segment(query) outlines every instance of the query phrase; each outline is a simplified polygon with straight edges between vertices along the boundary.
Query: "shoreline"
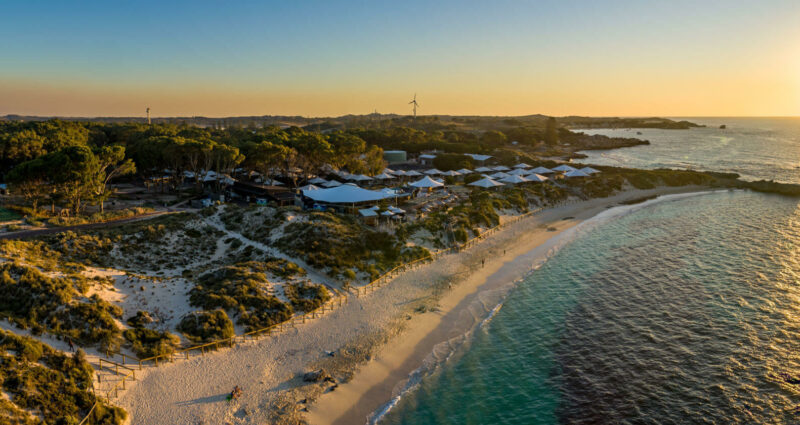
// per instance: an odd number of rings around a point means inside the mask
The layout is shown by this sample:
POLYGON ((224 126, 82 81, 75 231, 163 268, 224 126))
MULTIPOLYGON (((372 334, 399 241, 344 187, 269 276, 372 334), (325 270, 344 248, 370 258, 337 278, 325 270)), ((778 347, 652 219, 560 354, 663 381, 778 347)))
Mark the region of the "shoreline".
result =
POLYGON ((664 187, 648 190, 629 190, 608 198, 600 198, 549 209, 510 226, 492 238, 505 238, 499 245, 489 249, 484 266, 473 267, 468 275, 437 299, 437 309, 413 317, 399 334, 381 346, 372 360, 359 366, 351 380, 340 385, 335 392, 328 392, 320 396, 310 407, 305 419, 312 425, 337 425, 375 423, 368 417, 379 410, 386 412, 398 398, 411 374, 418 374, 438 345, 466 335, 480 322, 486 318, 518 281, 546 260, 567 231, 610 208, 620 206, 634 207, 640 203, 628 204, 624 202, 641 199, 646 203, 647 199, 664 195, 697 193, 710 190, 706 187, 689 186, 676 188, 664 187), (488 311, 475 313, 475 307, 487 309, 481 296, 491 292, 498 297, 497 302, 488 306, 488 311))

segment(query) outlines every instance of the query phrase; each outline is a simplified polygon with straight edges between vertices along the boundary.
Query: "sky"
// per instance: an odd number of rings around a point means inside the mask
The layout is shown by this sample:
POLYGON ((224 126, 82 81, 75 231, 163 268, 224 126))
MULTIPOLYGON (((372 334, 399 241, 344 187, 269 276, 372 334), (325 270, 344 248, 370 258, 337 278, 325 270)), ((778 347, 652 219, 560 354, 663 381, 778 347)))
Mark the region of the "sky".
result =
POLYGON ((207 116, 274 115, 331 116, 374 112, 411 114, 409 102, 416 92, 420 114, 485 115, 698 116, 800 116, 800 0, 653 1, 647 0, 571 1, 453 1, 199 1, 72 1, 20 0, 3 3, 0 16, 0 114, 60 116, 143 116, 149 106, 153 116, 207 116))

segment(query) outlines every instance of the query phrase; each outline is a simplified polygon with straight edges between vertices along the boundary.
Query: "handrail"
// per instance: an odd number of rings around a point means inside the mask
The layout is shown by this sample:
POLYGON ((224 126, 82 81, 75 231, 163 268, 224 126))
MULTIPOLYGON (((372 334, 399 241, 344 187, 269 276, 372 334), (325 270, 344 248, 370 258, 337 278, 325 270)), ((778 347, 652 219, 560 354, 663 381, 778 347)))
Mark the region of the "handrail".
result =
MULTIPOLYGON (((269 333, 274 329, 282 330, 284 322, 294 326, 294 321, 302 319, 304 323, 308 316, 315 318, 317 312, 324 313, 327 302, 322 304, 318 307, 285 321, 228 338, 209 342, 175 351, 142 359, 137 359, 141 371, 143 362, 152 361, 158 367, 158 360, 166 358, 172 361, 172 357, 179 354, 185 354, 187 359, 190 351, 200 350, 203 354, 206 348, 213 347, 217 348, 222 344, 226 343, 232 347, 240 337, 245 342, 248 336, 256 336, 265 332, 269 333)), ((381 281, 385 281, 394 273, 424 262, 432 261, 446 253, 460 251, 485 238, 496 231, 542 211, 544 206, 517 216, 486 230, 478 235, 464 242, 451 247, 430 252, 425 256, 397 266, 384 273, 374 280, 364 285, 364 294, 371 285, 379 286, 381 281)), ((120 385, 125 389, 125 381, 129 378, 135 380, 135 370, 124 365, 108 360, 100 359, 100 367, 102 371, 102 362, 106 362, 130 371, 106 393, 106 399, 110 401, 112 390, 117 398, 120 385)), ((82 425, 87 421, 98 404, 97 400, 86 416, 78 425, 82 425)), ((343 295, 338 297, 332 297, 329 302, 338 298, 340 307, 343 299, 347 303, 347 297, 343 295)), ((568 201, 560 201, 557 205, 569 203, 568 201)), ((360 288, 355 288, 357 296, 360 288)), ((115 374, 119 375, 118 369, 115 369, 115 374)), ((108 357, 112 353, 107 352, 108 357)), ((123 363, 125 358, 123 353, 123 363)))

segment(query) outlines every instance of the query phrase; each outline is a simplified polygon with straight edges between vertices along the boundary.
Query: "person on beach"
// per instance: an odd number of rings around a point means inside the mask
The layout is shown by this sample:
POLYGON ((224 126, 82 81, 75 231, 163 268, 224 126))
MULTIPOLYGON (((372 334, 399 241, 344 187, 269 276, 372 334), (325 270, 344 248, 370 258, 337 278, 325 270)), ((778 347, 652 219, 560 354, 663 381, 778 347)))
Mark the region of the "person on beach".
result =
POLYGON ((67 343, 69 348, 71 352, 74 352, 74 345, 71 339, 69 338, 67 338, 67 343))
POLYGON ((232 401, 239 398, 241 396, 242 392, 241 388, 237 385, 236 385, 229 396, 228 397, 228 401, 232 401))
POLYGON ((482 258, 481 263, 483 268, 485 265, 485 258, 482 258))

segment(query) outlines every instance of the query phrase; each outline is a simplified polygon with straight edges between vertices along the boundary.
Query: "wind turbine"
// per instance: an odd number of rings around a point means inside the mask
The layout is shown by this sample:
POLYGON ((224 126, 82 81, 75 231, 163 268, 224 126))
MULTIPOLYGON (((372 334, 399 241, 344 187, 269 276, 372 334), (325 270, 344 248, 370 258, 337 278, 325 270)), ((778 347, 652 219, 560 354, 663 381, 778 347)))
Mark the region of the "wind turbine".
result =
POLYGON ((413 114, 414 120, 416 117, 416 113, 418 105, 419 106, 416 100, 416 94, 415 92, 413 100, 410 102, 408 103, 413 105, 413 114))

